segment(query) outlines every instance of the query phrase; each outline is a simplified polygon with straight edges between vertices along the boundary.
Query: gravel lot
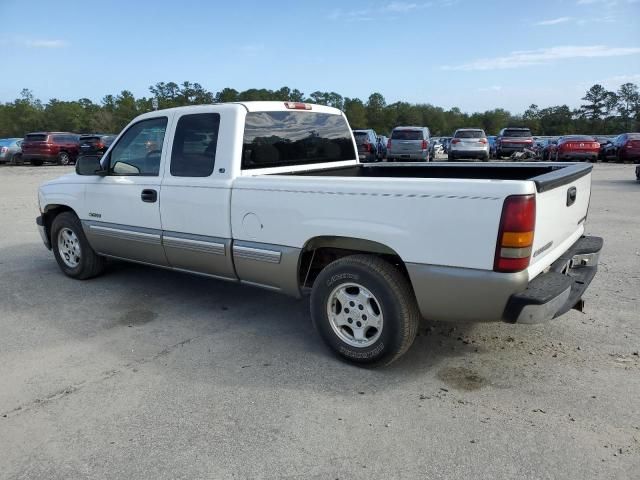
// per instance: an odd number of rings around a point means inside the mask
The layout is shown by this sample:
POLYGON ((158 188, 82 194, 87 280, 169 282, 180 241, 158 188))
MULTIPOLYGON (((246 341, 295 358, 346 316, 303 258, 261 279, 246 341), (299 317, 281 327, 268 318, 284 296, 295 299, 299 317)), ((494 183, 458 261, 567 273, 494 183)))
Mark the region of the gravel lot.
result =
POLYGON ((366 371, 339 362, 323 347, 310 322, 307 299, 297 301, 265 291, 154 269, 115 262, 101 278, 81 283, 62 276, 51 253, 43 247, 35 226, 37 184, 71 169, 60 167, 0 167, 0 478, 56 479, 261 478, 339 479, 376 478, 638 478, 640 465, 640 190, 630 164, 595 166, 588 232, 606 237, 600 272, 586 295, 586 313, 573 311, 557 321, 537 326, 424 324, 410 353, 390 368, 366 371))

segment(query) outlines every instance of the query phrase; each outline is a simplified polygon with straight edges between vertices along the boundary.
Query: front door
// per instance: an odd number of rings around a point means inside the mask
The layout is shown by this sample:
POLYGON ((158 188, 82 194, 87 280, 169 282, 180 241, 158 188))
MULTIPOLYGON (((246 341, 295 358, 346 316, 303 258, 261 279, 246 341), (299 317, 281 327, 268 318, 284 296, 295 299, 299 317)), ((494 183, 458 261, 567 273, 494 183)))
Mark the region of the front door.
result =
MULTIPOLYGON (((224 117, 230 114, 223 109, 219 113, 213 109, 202 113, 175 115, 176 126, 171 142, 172 148, 166 165, 161 190, 160 210, 163 228, 162 240, 169 265, 174 268, 229 279, 235 279, 231 250, 230 206, 231 200, 231 180, 225 169, 216 167, 216 156, 229 154, 218 150, 218 137, 220 132, 234 127, 235 123, 224 117)), ((228 138, 233 138, 233 131, 227 131, 228 138)))
POLYGON ((113 147, 104 159, 102 165, 108 168, 108 175, 101 177, 91 177, 92 181, 86 185, 85 195, 87 211, 81 213, 85 232, 93 248, 100 254, 157 265, 166 266, 167 262, 161 242, 161 227, 159 200, 161 181, 161 165, 166 149, 165 134, 170 118, 165 115, 141 120, 130 126, 113 147))

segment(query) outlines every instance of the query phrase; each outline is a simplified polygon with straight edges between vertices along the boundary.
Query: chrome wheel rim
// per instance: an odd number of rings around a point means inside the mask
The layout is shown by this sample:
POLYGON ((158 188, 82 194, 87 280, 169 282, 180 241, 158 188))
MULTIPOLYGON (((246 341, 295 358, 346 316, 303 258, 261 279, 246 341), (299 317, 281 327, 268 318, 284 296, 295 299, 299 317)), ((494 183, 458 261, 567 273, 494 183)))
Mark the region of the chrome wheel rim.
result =
POLYGON ((69 156, 67 154, 63 153, 60 157, 60 163, 63 165, 68 165, 70 160, 69 156))
POLYGON ((374 344, 380 337, 383 327, 383 313, 379 301, 369 290, 357 283, 348 283, 337 286, 329 295, 327 303, 327 313, 332 329, 339 339, 351 346, 359 348, 365 348, 374 344))
POLYGON ((79 240, 76 234, 70 228, 62 228, 58 235, 58 250, 61 258, 67 267, 75 268, 79 265, 81 258, 81 249, 79 240))

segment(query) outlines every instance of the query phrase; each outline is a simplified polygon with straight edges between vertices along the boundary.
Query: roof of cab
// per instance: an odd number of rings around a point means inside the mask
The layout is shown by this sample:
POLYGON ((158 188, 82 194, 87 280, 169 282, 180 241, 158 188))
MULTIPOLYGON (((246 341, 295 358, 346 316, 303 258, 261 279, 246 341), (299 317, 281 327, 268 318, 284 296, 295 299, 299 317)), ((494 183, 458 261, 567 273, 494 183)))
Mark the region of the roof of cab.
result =
POLYGON ((310 110, 290 108, 287 107, 287 104, 299 104, 303 102, 267 101, 249 101, 247 102, 235 102, 186 106, 176 107, 149 112, 143 115, 148 115, 161 112, 173 112, 182 113, 208 109, 212 107, 242 108, 249 112, 274 111, 292 111, 309 112, 324 113, 342 115, 342 111, 336 108, 322 105, 307 103, 311 108, 310 110))

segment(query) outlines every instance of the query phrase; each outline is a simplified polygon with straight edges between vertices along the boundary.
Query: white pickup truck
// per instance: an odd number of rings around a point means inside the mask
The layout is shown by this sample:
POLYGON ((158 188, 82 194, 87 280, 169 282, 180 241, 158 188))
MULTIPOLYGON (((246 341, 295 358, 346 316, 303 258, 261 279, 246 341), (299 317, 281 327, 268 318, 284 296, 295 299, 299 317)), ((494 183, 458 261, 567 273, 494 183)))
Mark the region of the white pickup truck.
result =
POLYGON ((39 189, 40 216, 37 221, 45 246, 52 249, 60 269, 71 278, 88 279, 101 273, 108 257, 263 287, 297 297, 310 293, 312 321, 327 344, 340 356, 357 364, 389 364, 411 346, 421 317, 438 321, 496 321, 532 323, 551 319, 582 305, 581 296, 596 273, 602 238, 583 236, 590 196, 591 166, 587 164, 549 163, 419 164, 359 164, 355 141, 343 112, 329 107, 289 102, 249 102, 175 108, 141 115, 125 128, 102 158, 80 157, 75 172, 44 184, 39 189))

